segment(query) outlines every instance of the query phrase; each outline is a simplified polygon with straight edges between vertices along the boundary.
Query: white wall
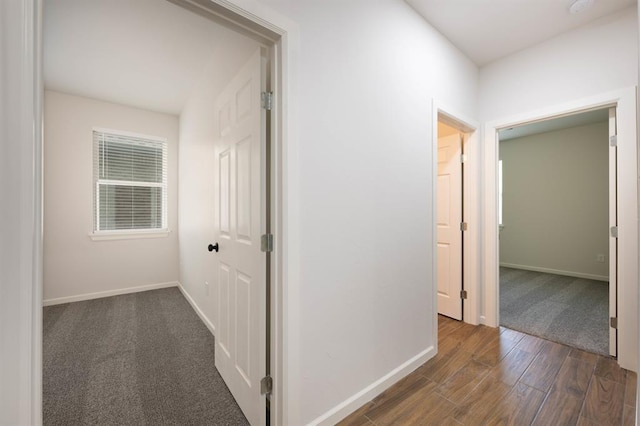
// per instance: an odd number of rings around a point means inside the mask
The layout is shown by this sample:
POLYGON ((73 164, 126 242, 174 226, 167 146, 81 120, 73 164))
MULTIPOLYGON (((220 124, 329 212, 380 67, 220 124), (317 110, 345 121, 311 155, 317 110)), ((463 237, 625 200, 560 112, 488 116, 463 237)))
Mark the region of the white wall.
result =
POLYGON ((178 152, 178 117, 46 90, 45 94, 44 159, 44 299, 56 302, 68 301, 67 298, 102 292, 112 292, 139 286, 178 282, 177 180, 178 152), (93 154, 92 127, 98 127, 166 138, 168 142, 168 226, 171 231, 169 236, 158 238, 93 241, 89 236, 93 229, 93 154))
POLYGON ((582 98, 636 85, 638 81, 638 22, 635 6, 509 56, 484 67, 480 71, 479 113, 484 122, 582 98))
POLYGON ((299 392, 291 397, 300 404, 300 424, 323 419, 325 414, 404 363, 434 346, 432 260, 434 247, 432 200, 432 97, 471 117, 476 117, 477 68, 402 1, 385 0, 365 1, 266 0, 262 1, 299 23, 300 50, 297 55, 296 115, 299 136, 300 252, 300 281, 291 283, 299 288, 299 392))
MULTIPOLYGON (((299 24, 300 48, 296 62, 298 81, 296 85, 300 186, 300 281, 289 284, 299 286, 299 357, 301 384, 289 404, 299 404, 299 419, 292 424, 306 424, 327 413, 412 358, 424 353, 435 344, 433 329, 432 236, 431 179, 431 108, 433 96, 472 117, 476 114, 477 68, 403 2, 388 0, 371 1, 263 1, 299 24)), ((213 299, 204 295, 204 279, 213 276, 206 247, 212 236, 213 193, 209 184, 190 188, 190 181, 212 182, 213 151, 207 142, 213 135, 211 112, 215 92, 201 82, 181 115, 180 175, 180 230, 181 282, 207 316, 214 314, 213 299)))
POLYGON ((503 163, 503 228, 500 233, 500 261, 501 265, 608 281, 609 272, 608 251, 609 238, 608 205, 608 121, 512 139, 500 142, 500 158, 503 163), (597 254, 605 254, 605 262, 597 263, 597 254))

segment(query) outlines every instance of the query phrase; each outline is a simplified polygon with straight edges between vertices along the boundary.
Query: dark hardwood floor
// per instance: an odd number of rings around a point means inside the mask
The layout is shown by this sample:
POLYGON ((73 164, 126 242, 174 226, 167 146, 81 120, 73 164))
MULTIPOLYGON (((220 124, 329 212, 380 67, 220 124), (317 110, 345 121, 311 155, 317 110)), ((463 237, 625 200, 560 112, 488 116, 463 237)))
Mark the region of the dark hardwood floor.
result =
POLYGON ((439 315, 439 353, 408 376, 343 420, 340 425, 529 425, 635 425, 636 374, 620 368, 614 359, 586 352, 502 327, 498 329, 481 326, 473 326, 439 315))

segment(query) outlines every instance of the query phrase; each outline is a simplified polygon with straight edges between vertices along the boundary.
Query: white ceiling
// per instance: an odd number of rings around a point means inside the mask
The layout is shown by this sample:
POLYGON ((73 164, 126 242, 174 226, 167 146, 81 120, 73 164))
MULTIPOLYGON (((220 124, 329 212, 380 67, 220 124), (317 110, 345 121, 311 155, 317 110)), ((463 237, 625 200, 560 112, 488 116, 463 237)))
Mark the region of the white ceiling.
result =
POLYGON ((636 0, 596 0, 592 7, 578 14, 571 14, 568 9, 574 0, 405 0, 423 17, 480 67, 493 61, 615 12, 636 4, 636 0))
POLYGON ((161 112, 179 115, 194 84, 206 69, 214 69, 222 85, 255 49, 258 43, 165 0, 46 0, 44 4, 44 79, 46 88, 161 112))
POLYGON ((600 122, 608 120, 609 112, 607 108, 603 109, 595 110, 542 121, 501 130, 499 132, 499 139, 501 142, 517 138, 543 133, 600 122))

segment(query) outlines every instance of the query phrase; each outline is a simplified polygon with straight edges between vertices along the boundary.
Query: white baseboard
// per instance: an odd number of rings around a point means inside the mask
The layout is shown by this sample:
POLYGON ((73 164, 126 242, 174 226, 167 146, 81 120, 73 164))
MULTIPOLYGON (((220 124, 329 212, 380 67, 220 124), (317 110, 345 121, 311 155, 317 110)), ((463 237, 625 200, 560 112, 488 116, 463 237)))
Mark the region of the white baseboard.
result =
POLYGON ((202 311, 195 301, 182 285, 181 283, 178 283, 178 287, 186 299, 190 304, 199 317, 211 333, 211 334, 215 336, 215 327, 209 319, 202 311))
POLYGON ((605 276, 589 274, 579 272, 559 270, 547 268, 533 266, 521 265, 505 263, 500 263, 500 267, 506 267, 515 269, 519 269, 552 274, 586 279, 593 280, 609 282, 609 277, 605 276))
POLYGON ((308 425, 334 425, 345 418, 350 414, 390 387, 401 379, 405 377, 434 356, 436 352, 434 346, 431 346, 368 386, 333 408, 324 414, 311 421, 308 425))
POLYGON ((152 284, 126 288, 99 292, 89 293, 78 295, 43 300, 43 306, 48 306, 61 304, 95 299, 120 295, 140 292, 164 288, 175 287, 179 285, 179 283, 174 281, 171 282, 152 284))
POLYGON ((481 314, 479 323, 483 325, 487 325, 486 316, 482 315, 481 314))

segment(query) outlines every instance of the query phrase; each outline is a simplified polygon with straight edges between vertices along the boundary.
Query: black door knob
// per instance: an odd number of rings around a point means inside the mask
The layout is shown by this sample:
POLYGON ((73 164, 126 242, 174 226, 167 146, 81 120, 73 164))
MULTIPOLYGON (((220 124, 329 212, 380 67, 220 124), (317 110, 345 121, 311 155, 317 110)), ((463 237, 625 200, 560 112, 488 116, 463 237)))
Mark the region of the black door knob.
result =
POLYGON ((209 244, 208 247, 208 251, 211 252, 215 250, 217 252, 219 251, 219 247, 218 243, 215 243, 215 245, 213 244, 209 244))

